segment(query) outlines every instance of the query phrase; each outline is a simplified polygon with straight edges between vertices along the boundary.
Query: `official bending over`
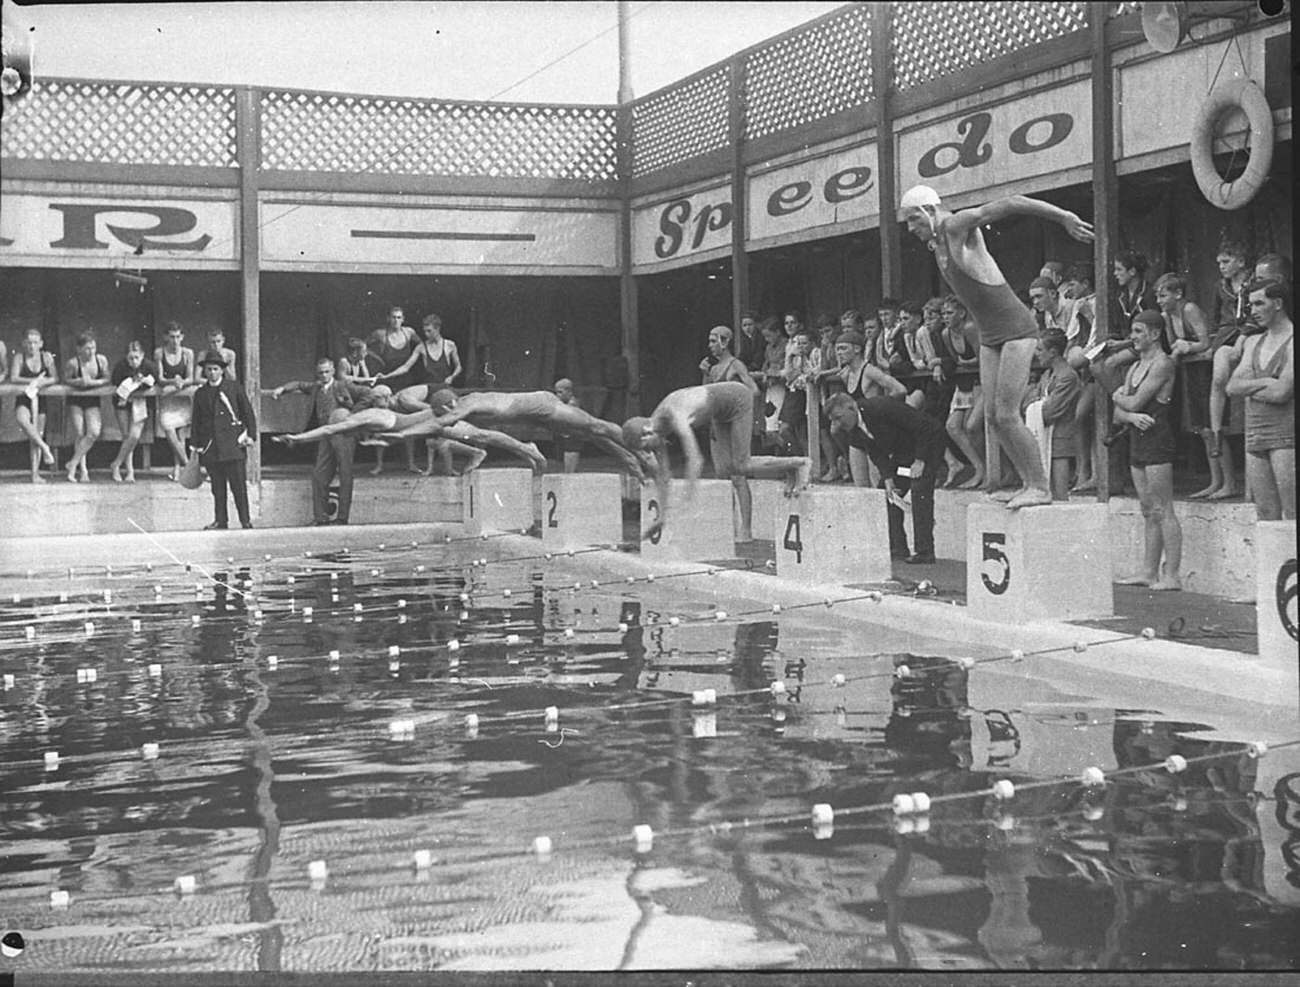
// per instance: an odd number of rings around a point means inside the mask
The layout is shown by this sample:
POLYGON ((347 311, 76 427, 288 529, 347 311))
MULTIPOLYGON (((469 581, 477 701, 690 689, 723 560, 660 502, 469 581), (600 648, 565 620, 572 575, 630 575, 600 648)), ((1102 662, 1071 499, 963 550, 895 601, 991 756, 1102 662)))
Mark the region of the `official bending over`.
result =
POLYGON ((754 390, 737 380, 684 388, 671 392, 660 402, 650 417, 632 417, 622 427, 622 436, 628 448, 653 453, 661 517, 642 534, 645 539, 665 526, 669 511, 669 481, 671 477, 667 441, 676 436, 685 454, 688 501, 701 474, 703 459, 693 430, 709 426, 712 464, 717 477, 730 479, 735 490, 741 520, 737 540, 752 541, 752 496, 746 477, 785 477, 787 494, 808 485, 810 477, 810 460, 806 457, 750 456, 754 390))
POLYGON ((254 411, 242 388, 224 377, 225 363, 220 355, 209 353, 200 363, 204 383, 195 393, 193 400, 193 442, 211 481, 215 518, 204 530, 226 529, 228 525, 227 486, 233 495, 242 528, 252 528, 246 481, 246 449, 256 443, 257 429, 254 411))
POLYGON ((833 433, 845 436, 850 446, 866 452, 878 469, 888 500, 888 517, 891 557, 915 564, 934 563, 934 489, 938 468, 943 463, 945 445, 944 430, 936 420, 902 401, 880 397, 867 398, 859 404, 846 394, 837 394, 828 399, 827 410, 833 433), (897 502, 911 490, 915 554, 909 554, 903 512, 897 502))

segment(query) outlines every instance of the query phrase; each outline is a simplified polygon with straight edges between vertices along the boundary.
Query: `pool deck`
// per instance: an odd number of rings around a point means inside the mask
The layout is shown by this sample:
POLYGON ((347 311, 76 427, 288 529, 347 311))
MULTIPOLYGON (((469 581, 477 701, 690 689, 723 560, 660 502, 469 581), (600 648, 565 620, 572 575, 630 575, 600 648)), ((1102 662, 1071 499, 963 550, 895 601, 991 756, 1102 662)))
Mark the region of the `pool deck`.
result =
MULTIPOLYGON (((672 584, 694 600, 722 597, 793 606, 845 600, 833 606, 837 621, 888 627, 927 642, 939 640, 1008 655, 1014 648, 1028 653, 1021 662, 1000 662, 997 673, 1050 683, 1062 693, 1089 697, 1126 710, 1158 709, 1161 717, 1215 725, 1217 739, 1275 743, 1296 738, 1298 699, 1295 677, 1251 654, 1207 645, 1223 642, 1168 639, 1169 614, 1187 617, 1185 632, 1207 623, 1220 627, 1218 612, 1237 618, 1251 609, 1212 599, 1214 610, 1204 612, 1194 594, 1159 594, 1116 587, 1117 619, 1083 624, 1046 621, 999 623, 973 619, 956 597, 965 577, 961 563, 942 561, 934 567, 898 565, 894 582, 880 585, 883 600, 846 600, 865 591, 863 585, 800 584, 784 579, 758 562, 765 550, 762 542, 746 546, 716 574, 680 576, 672 584), (915 581, 930 578, 938 592, 934 597, 915 594, 915 581), (1134 638, 1143 626, 1157 630, 1154 641, 1134 638)), ((252 531, 182 532, 0 539, 0 589, 9 594, 33 585, 25 570, 40 569, 49 583, 61 568, 183 561, 204 565, 234 557, 246 562, 313 552, 431 543, 445 537, 474 537, 477 533, 455 524, 406 524, 311 528, 260 528, 252 531)), ((603 549, 583 554, 583 564, 619 577, 700 572, 700 562, 645 562, 638 553, 603 549)), ((493 532, 485 543, 485 555, 544 556, 545 550, 538 538, 493 532)))

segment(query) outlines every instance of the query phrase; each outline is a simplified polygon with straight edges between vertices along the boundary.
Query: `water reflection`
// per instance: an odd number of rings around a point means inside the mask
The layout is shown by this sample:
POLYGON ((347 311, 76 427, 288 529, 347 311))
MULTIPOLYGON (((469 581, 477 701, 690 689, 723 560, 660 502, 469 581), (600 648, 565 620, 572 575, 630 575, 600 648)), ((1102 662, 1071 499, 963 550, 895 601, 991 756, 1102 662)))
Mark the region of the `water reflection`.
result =
POLYGON ((59 948, 30 949, 24 962, 57 967, 178 968, 200 955, 211 968, 658 968, 687 965, 937 969, 1277 969, 1295 965, 1300 785, 1294 760, 1244 758, 1230 745, 1196 737, 1209 725, 1164 721, 1157 712, 1105 709, 1028 680, 969 673, 940 654, 892 651, 885 631, 871 639, 872 659, 855 631, 826 613, 668 628, 666 614, 708 610, 661 587, 572 589, 590 575, 575 567, 462 568, 372 575, 367 564, 337 556, 297 568, 228 568, 196 598, 174 590, 158 601, 147 584, 114 583, 122 614, 143 621, 137 633, 104 616, 102 633, 5 653, 22 684, 0 700, 0 752, 5 758, 0 889, 25 929, 64 928, 59 948), (818 839, 803 825, 745 828, 728 824, 786 813, 802 820, 814 802, 850 809, 920 790, 940 800, 921 824, 883 812, 839 817, 829 838, 818 839), (986 795, 993 780, 1069 775, 1094 762, 1107 770, 1143 768, 1091 793, 1076 784, 1024 788, 1005 806, 986 795), (644 823, 659 833, 653 853, 634 859, 624 834, 644 823), (558 852, 549 864, 514 855, 539 834, 554 837, 558 852), (1161 766, 1169 753, 1233 755, 1171 774, 1161 766), (181 904, 167 889, 178 874, 198 874, 201 894, 181 904), (320 892, 305 880, 307 862, 329 859, 331 876, 320 892), (74 893, 68 914, 44 907, 52 887, 74 893), (386 728, 398 716, 419 724, 411 738, 396 742, 386 728), (32 759, 58 749, 66 763, 51 777, 32 759), (415 848, 438 859, 432 878, 409 864, 415 848), (680 696, 714 689, 718 705, 695 709, 680 696), (76 668, 98 666, 97 682, 76 682, 76 668), (826 688, 832 671, 849 671, 844 689, 826 688), (161 744, 158 761, 139 757, 144 742, 161 744), (474 735, 461 726, 467 711, 483 719, 474 735), (558 707, 555 730, 537 712, 558 707))

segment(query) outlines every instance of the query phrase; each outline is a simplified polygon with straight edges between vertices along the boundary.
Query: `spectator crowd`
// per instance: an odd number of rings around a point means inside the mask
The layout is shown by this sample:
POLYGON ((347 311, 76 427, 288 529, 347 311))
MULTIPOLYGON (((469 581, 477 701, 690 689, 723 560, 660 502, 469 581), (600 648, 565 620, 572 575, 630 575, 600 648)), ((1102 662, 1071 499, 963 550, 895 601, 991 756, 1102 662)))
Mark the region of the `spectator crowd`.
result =
MULTIPOLYGON (((1153 272, 1145 256, 1127 249, 1114 258, 1109 333, 1102 333, 1092 266, 1048 260, 1028 285, 1011 286, 1037 329, 1031 372, 1015 413, 1034 439, 1053 502, 1096 491, 1099 448, 1110 458, 1112 494, 1131 484, 1142 505, 1147 534, 1142 570, 1133 579, 1160 588, 1177 588, 1181 535, 1173 508, 1176 436, 1186 435, 1184 462, 1205 462, 1210 481, 1190 499, 1224 500, 1247 495, 1262 519, 1295 518, 1293 335, 1290 261, 1275 253, 1252 260, 1242 244, 1225 241, 1218 250, 1218 283, 1198 286, 1181 272, 1153 272), (1098 407, 1113 409, 1102 435, 1095 434, 1098 407)), ((1008 416, 1001 387, 994 407, 980 350, 990 348, 965 302, 954 293, 923 299, 884 298, 871 309, 817 314, 744 312, 737 326, 710 329, 698 385, 743 382, 751 396, 748 456, 804 457, 814 443, 822 466, 817 482, 882 487, 889 498, 892 555, 915 562, 931 562, 934 488, 1000 490, 1026 486, 1008 455, 990 464, 985 431, 1008 416), (907 546, 905 511, 913 514, 914 547, 907 546)), ((583 410, 570 379, 501 408, 481 402, 468 412, 455 412, 455 388, 465 375, 460 355, 437 314, 425 315, 417 332, 394 305, 383 328, 347 339, 338 358, 319 360, 312 379, 285 381, 269 391, 273 400, 293 391, 309 395, 312 424, 333 429, 320 436, 312 474, 314 523, 347 523, 356 441, 375 445, 375 474, 389 444, 401 444, 408 470, 452 472, 456 456, 475 468, 490 447, 507 450, 537 465, 540 453, 492 428, 526 423, 551 431, 563 470, 577 470, 582 450, 595 444, 639 477, 654 458, 627 441, 627 430, 583 410), (341 490, 333 516, 325 493, 337 480, 341 490), (423 468, 415 464, 415 439, 427 440, 423 468), (363 410, 373 412, 354 427, 345 423, 363 410)), ((122 439, 107 471, 114 482, 135 482, 134 454, 148 424, 168 443, 175 480, 196 452, 213 456, 213 400, 219 420, 225 406, 244 439, 228 450, 239 457, 257 434, 252 407, 233 408, 238 357, 214 330, 198 352, 186 345, 184 328, 172 321, 155 348, 133 339, 116 359, 99 351, 93 331, 78 334, 74 353, 58 361, 36 328, 24 332, 11 354, 0 340, 0 381, 14 391, 13 416, 28 444, 30 479, 40 484, 59 456, 46 429, 48 400, 63 400, 72 445, 62 473, 70 483, 90 481, 89 453, 101 438, 106 408, 116 417, 122 439), (195 407, 208 417, 196 442, 195 407)), ((243 478, 212 460, 204 464, 210 475, 242 488, 243 478)), ((217 522, 225 527, 224 492, 217 522)))

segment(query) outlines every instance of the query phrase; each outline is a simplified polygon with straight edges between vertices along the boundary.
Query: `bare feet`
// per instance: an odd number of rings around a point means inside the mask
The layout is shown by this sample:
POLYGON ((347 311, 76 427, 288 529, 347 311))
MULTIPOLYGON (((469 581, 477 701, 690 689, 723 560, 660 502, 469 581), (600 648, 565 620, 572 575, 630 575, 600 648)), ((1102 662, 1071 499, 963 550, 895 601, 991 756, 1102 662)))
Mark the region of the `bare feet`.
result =
POLYGON ((74 483, 78 482, 76 474, 75 467, 68 469, 66 476, 68 482, 74 483))
POLYGON ((1241 490, 1232 486, 1225 486, 1208 495, 1207 499, 1217 501, 1232 499, 1241 496, 1241 490))
POLYGON ((1027 507, 1049 505, 1053 502, 1051 492, 1044 489, 1027 487, 1019 492, 1007 502, 1007 509, 1016 510, 1027 507))
POLYGON ((1203 489, 1188 495, 1188 499, 1194 500, 1205 499, 1218 492, 1220 487, 1212 485, 1203 489))
POLYGON ((135 474, 132 469, 128 469, 125 474, 125 483, 132 484, 136 482, 135 474))
POLYGON ((468 474, 480 466, 487 456, 486 450, 478 450, 468 463, 461 471, 461 475, 468 474))
POLYGON ((31 482, 34 484, 44 484, 47 482, 45 478, 39 475, 39 473, 33 473, 31 477, 31 482))
POLYGON ((533 465, 534 471, 539 473, 544 472, 547 462, 545 457, 535 443, 530 443, 525 444, 526 455, 533 465))
POLYGON ((115 463, 111 465, 110 475, 113 482, 118 483, 122 483, 122 477, 119 465, 115 463))
POLYGON ((1116 584, 1127 586, 1150 586, 1156 581, 1154 577, 1146 576, 1134 576, 1116 580, 1116 584))
POLYGON ((1091 477, 1080 478, 1071 489, 1070 493, 1077 493, 1094 492, 1097 490, 1095 479, 1091 477))
POLYGON ((970 479, 958 485, 955 489, 964 490, 973 490, 981 488, 984 485, 985 479, 984 473, 976 471, 970 479))
POLYGON ((1151 583, 1150 588, 1154 591, 1181 591, 1182 589, 1180 578, 1175 577, 1166 576, 1161 579, 1151 583))
POLYGON ((1028 488, 1013 489, 1003 488, 991 491, 987 495, 990 500, 1000 503, 1008 503, 1028 488))
POLYGON ((377 476, 382 474, 383 469, 381 465, 377 465, 367 472, 372 476, 377 476))
POLYGON ((55 460, 51 449, 45 444, 40 445, 42 462, 47 466, 54 466, 55 460))

